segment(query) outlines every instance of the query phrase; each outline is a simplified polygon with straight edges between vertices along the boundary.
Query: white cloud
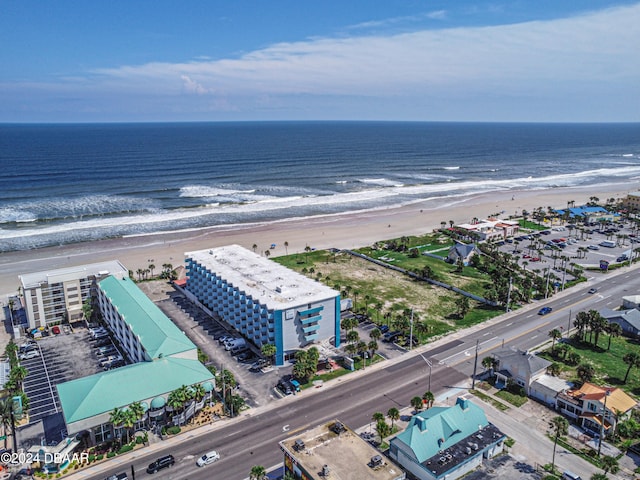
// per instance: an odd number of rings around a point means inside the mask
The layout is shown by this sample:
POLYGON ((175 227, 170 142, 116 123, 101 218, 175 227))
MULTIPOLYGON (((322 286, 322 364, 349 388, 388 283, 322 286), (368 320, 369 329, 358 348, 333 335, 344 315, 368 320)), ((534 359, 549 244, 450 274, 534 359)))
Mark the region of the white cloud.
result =
MULTIPOLYGON (((526 120, 582 120, 589 108, 612 120, 638 120, 637 103, 630 100, 640 98, 640 65, 637 48, 640 43, 640 4, 588 13, 570 18, 500 26, 441 29, 389 35, 376 35, 315 39, 292 43, 280 43, 233 58, 175 63, 152 63, 97 70, 81 81, 71 83, 75 93, 105 91, 111 95, 157 97, 159 102, 189 102, 188 97, 207 97, 210 101, 198 103, 214 110, 257 112, 264 116, 269 107, 290 118, 298 118, 297 112, 304 112, 305 118, 313 117, 312 107, 339 104, 344 117, 365 118, 384 112, 391 118, 431 119, 446 110, 449 119, 480 119, 489 106, 510 116, 526 120), (527 113, 538 111, 534 119, 527 113)), ((189 109, 192 103, 176 104, 176 109, 189 109)), ((431 12, 437 19, 447 12, 431 12)))
POLYGON ((498 88, 516 93, 523 90, 553 90, 567 87, 575 82, 617 82, 630 83, 640 78, 640 64, 637 60, 637 47, 640 43, 640 5, 582 15, 576 18, 502 26, 425 31, 387 36, 371 36, 276 44, 247 54, 237 59, 182 63, 158 63, 99 70, 102 76, 131 86, 151 79, 171 90, 176 86, 175 78, 180 78, 186 91, 203 94, 222 89, 228 94, 306 94, 371 95, 428 94, 434 90, 442 91, 469 88, 475 91, 498 88))

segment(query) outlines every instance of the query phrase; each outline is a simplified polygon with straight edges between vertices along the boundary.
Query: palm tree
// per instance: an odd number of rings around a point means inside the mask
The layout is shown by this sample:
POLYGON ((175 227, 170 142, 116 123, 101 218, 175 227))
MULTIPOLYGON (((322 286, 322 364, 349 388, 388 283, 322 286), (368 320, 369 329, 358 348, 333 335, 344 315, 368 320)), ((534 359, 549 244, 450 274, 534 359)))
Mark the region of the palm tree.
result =
POLYGON ((608 480, 608 478, 606 474, 600 473, 594 473, 590 478, 590 480, 608 480))
POLYGON ((15 427, 13 419, 13 414, 14 404, 13 400, 11 396, 7 396, 0 398, 0 424, 2 425, 4 434, 4 448, 7 449, 7 443, 8 431, 10 428, 14 439, 15 437, 15 427))
POLYGON ((289 245, 288 241, 285 241, 284 243, 285 251, 286 255, 288 255, 288 247, 289 245))
POLYGON ((153 263, 150 263, 148 266, 148 268, 152 277, 153 277, 153 272, 156 267, 153 263))
POLYGON ((559 364, 554 362, 550 364, 547 368, 547 372, 549 375, 556 376, 560 373, 561 369, 559 364))
POLYGON ((613 337, 618 337, 623 333, 622 328, 619 324, 615 323, 609 323, 606 330, 609 335, 608 342, 607 351, 611 350, 610 349, 611 341, 613 337))
POLYGON ((144 272, 144 270, 140 268, 136 270, 136 272, 138 276, 138 280, 141 281, 142 279, 142 275, 144 272))
POLYGON ((111 423, 114 429, 115 430, 121 427, 125 419, 125 412, 117 407, 110 413, 109 423, 111 423))
POLYGON ((553 430, 554 434, 554 444, 552 460, 551 467, 551 471, 554 471, 555 460, 556 448, 558 440, 561 436, 568 434, 569 423, 565 418, 560 416, 556 416, 551 420, 550 425, 553 430))
POLYGON ((371 352, 371 358, 373 359, 375 356, 375 354, 379 347, 378 342, 377 344, 376 340, 370 340, 368 344, 367 345, 368 350, 371 352))
POLYGON ((549 330, 548 336, 553 339, 552 340, 552 353, 555 349, 555 343, 558 339, 562 338, 562 333, 559 329, 555 328, 550 331, 549 330))
POLYGON ((391 421, 391 428, 393 431, 394 423, 394 422, 400 418, 400 413, 398 409, 394 407, 392 407, 388 410, 387 415, 387 416, 391 421))
POLYGON ((122 410, 122 426, 125 430, 126 438, 126 443, 128 443, 130 435, 130 430, 136 425, 137 419, 134 412, 130 409, 122 410))
POLYGON ((427 409, 432 407, 435 400, 434 394, 430 391, 428 391, 423 394, 422 399, 424 403, 425 401, 427 405, 427 409))
POLYGON ((380 437, 380 443, 382 443, 383 439, 388 436, 391 432, 390 426, 383 420, 378 421, 376 424, 376 430, 380 437))
POLYGON ((266 258, 267 256, 267 259, 270 255, 270 250, 265 250, 264 254, 266 258))
POLYGON ((256 253, 258 246, 258 245, 254 243, 252 246, 252 248, 254 252, 255 253, 256 253))
POLYGON ((492 357, 491 356, 487 356, 482 359, 481 364, 485 369, 486 370, 488 370, 495 367, 496 360, 492 357))
POLYGON ((277 352, 277 348, 275 345, 271 344, 263 344, 261 348, 261 352, 263 356, 271 360, 273 359, 273 357, 277 352))
POLYGON ((385 416, 384 415, 382 412, 375 412, 372 416, 372 420, 375 422, 384 421, 385 416))
POLYGON ((417 396, 416 396, 412 398, 410 404, 411 402, 412 407, 414 407, 415 411, 418 412, 422 409, 423 405, 423 401, 421 397, 417 396))
POLYGON ((619 470, 619 466, 618 461, 615 457, 609 456, 604 456, 601 460, 602 467, 605 473, 605 474, 610 472, 615 475, 619 470))
POLYGON ((576 373, 580 379, 583 383, 591 381, 595 373, 595 369, 593 365, 589 363, 583 363, 578 365, 576 369, 576 373))
POLYGON ((346 338, 347 342, 351 343, 355 343, 358 342, 360 337, 359 336, 358 332, 355 330, 349 330, 351 331, 347 332, 346 338))
POLYGON ((636 352, 629 352, 623 356, 623 360, 628 366, 623 382, 626 384, 628 377, 630 372, 633 367, 640 367, 640 355, 636 352))
POLYGON ((199 384, 196 384, 191 387, 195 398, 196 402, 201 402, 204 397, 205 397, 206 393, 205 389, 204 389, 203 385, 198 383, 199 384))
POLYGON ((375 327, 377 328, 373 328, 370 332, 369 335, 372 340, 378 340, 381 338, 382 334, 379 328, 375 327))
POLYGON ((145 411, 141 403, 142 402, 137 401, 129 405, 128 410, 132 413, 135 418, 135 422, 139 421, 144 415, 145 411))
POLYGON ((251 469, 249 477, 250 480, 263 480, 266 475, 266 468, 260 465, 256 465, 251 468, 251 469))

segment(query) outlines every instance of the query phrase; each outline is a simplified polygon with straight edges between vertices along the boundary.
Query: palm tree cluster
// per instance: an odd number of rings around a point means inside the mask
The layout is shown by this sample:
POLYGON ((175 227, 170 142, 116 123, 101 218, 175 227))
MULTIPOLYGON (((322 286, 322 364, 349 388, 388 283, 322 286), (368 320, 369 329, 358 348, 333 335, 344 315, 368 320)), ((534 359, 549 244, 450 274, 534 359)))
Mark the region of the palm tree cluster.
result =
POLYGON ((162 265, 162 270, 159 277, 163 279, 173 280, 177 279, 177 275, 173 268, 173 265, 170 263, 165 263, 163 264, 162 265))
MULTIPOLYGON (((597 347, 600 334, 610 331, 608 321, 595 310, 590 310, 587 312, 582 311, 578 313, 574 321, 574 326, 577 330, 577 335, 580 341, 591 343, 593 340, 593 346, 597 347)), ((612 331, 617 331, 617 328, 614 327, 612 331)))
POLYGON ((135 402, 124 409, 116 408, 111 412, 109 421, 113 425, 115 430, 123 429, 126 437, 125 443, 129 443, 130 434, 137 423, 137 422, 141 420, 145 413, 144 409, 140 402, 135 402))
POLYGON ((237 382, 232 372, 224 368, 216 377, 216 384, 221 388, 221 395, 224 400, 225 407, 232 416, 237 415, 245 404, 246 402, 241 396, 234 393, 237 386, 237 382))
POLYGON ((11 339, 5 349, 5 354, 9 360, 10 370, 8 380, 5 382, 4 389, 8 394, 9 399, 15 396, 20 396, 21 398, 23 412, 28 410, 29 406, 29 399, 22 389, 22 383, 29 373, 29 371, 24 367, 20 365, 18 358, 18 347, 11 339))
POLYGON ((307 350, 301 350, 297 352, 295 356, 296 362, 293 368, 293 372, 294 376, 301 380, 302 383, 307 383, 311 377, 313 377, 317 372, 317 368, 320 355, 319 351, 316 347, 312 347, 307 350))

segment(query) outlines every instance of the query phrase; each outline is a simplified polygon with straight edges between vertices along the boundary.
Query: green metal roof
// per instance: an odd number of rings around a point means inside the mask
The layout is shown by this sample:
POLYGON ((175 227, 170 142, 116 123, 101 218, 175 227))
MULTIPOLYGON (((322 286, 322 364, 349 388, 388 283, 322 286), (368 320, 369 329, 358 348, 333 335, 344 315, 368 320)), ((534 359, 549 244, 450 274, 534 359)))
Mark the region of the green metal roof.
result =
POLYGON ((67 425, 72 423, 111 411, 116 407, 123 408, 135 402, 157 397, 175 390, 181 386, 213 381, 213 375, 199 361, 172 357, 166 357, 150 362, 142 362, 56 385, 67 425))
POLYGON ((197 348, 180 329, 141 291, 132 280, 126 278, 122 280, 109 275, 98 283, 99 287, 109 299, 113 305, 130 327, 133 333, 139 337, 141 343, 148 354, 153 359, 195 349, 197 348))
POLYGON ((445 450, 470 435, 477 432, 479 428, 487 426, 489 423, 482 409, 469 401, 459 398, 453 407, 433 407, 412 417, 411 421, 405 430, 394 438, 390 442, 400 441, 406 444, 414 453, 418 462, 421 463, 434 456, 441 450, 445 450))

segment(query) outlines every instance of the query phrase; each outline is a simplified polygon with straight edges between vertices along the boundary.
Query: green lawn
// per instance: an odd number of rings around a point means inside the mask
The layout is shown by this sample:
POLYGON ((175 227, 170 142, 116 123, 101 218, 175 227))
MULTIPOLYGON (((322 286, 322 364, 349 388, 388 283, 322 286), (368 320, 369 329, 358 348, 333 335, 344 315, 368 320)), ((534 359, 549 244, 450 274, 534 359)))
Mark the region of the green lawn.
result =
MULTIPOLYGON (((596 372, 594 383, 618 386, 632 395, 640 396, 640 369, 634 367, 630 373, 626 385, 622 383, 628 367, 622 359, 627 353, 632 352, 640 353, 640 343, 636 340, 624 337, 612 338, 610 351, 606 351, 609 337, 605 334, 600 335, 597 350, 590 344, 576 341, 572 339, 571 349, 580 355, 580 363, 587 361, 594 365, 596 372)), ((560 360, 552 357, 549 349, 544 356, 552 361, 560 363, 564 372, 572 372, 568 375, 575 379, 575 366, 571 366, 560 360)))
POLYGON ((517 407, 520 407, 525 404, 529 399, 525 396, 517 395, 512 393, 505 390, 500 390, 494 395, 500 398, 517 407))

